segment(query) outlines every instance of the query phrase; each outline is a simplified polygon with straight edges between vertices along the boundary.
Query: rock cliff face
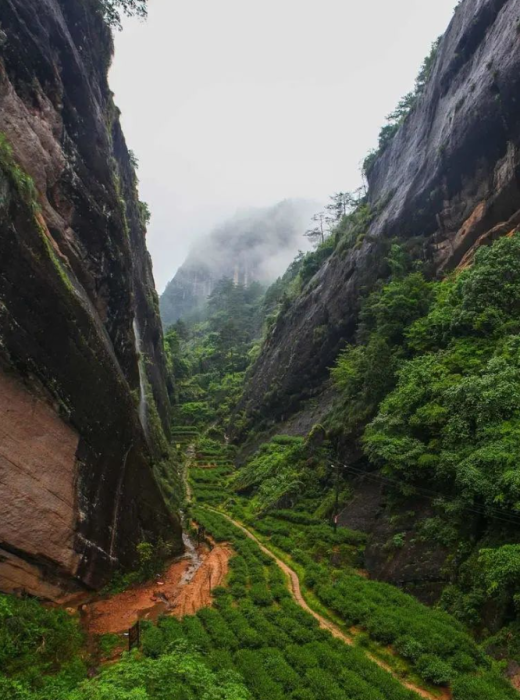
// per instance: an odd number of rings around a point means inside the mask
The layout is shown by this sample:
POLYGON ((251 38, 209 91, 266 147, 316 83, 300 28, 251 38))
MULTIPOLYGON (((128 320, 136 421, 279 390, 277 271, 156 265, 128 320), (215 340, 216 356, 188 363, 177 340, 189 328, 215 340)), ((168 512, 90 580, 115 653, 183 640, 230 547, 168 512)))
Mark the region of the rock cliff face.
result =
POLYGON ((376 162, 369 179, 369 200, 374 216, 362 245, 344 256, 336 252, 316 275, 303 294, 280 319, 253 370, 240 408, 253 420, 257 416, 276 420, 294 410, 301 398, 313 394, 323 381, 339 350, 355 333, 361 290, 371 284, 382 271, 382 250, 389 239, 423 237, 426 241, 424 253, 437 273, 467 263, 476 247, 514 230, 520 223, 520 10, 517 0, 463 0, 442 40, 430 81, 415 110, 409 115, 390 145, 376 162))
POLYGON ((168 285, 160 300, 161 316, 165 324, 170 324, 181 318, 185 317, 205 303, 218 281, 225 277, 247 286, 253 282, 271 283, 280 275, 305 243, 303 236, 311 217, 318 205, 305 200, 285 200, 270 208, 244 210, 200 240, 194 247, 185 262, 168 285))
POLYGON ((135 565, 137 544, 144 539, 154 542, 160 537, 172 542, 174 551, 182 550, 180 521, 167 510, 151 466, 162 457, 154 439, 160 421, 167 432, 169 403, 157 298, 145 238, 144 219, 137 195, 136 178, 107 83, 113 39, 100 16, 97 0, 3 0, 0 6, 0 499, 0 590, 21 590, 51 598, 76 587, 100 587, 115 568, 135 565))
MULTIPOLYGON (((328 406, 327 377, 341 347, 355 339, 361 298, 379 277, 389 274, 383 261, 392 239, 408 241, 421 254, 432 277, 469 264, 476 248, 519 229, 520 223, 520 6, 516 0, 462 0, 441 43, 430 79, 416 106, 370 171, 368 197, 373 218, 361 242, 346 251, 336 251, 279 319, 250 374, 239 410, 254 424, 282 433, 306 434, 311 414, 308 405, 328 406)), ((369 533, 364 564, 372 577, 399 585, 427 602, 435 601, 446 583, 446 548, 416 538, 419 524, 430 516, 431 503, 414 498, 409 510, 413 515, 395 525, 385 489, 368 476, 352 478, 353 500, 340 516, 340 524, 369 533), (396 534, 403 538, 402 547, 389 553, 388 544, 396 534)), ((345 440, 337 447, 345 460, 362 471, 368 467, 355 443, 345 440)))

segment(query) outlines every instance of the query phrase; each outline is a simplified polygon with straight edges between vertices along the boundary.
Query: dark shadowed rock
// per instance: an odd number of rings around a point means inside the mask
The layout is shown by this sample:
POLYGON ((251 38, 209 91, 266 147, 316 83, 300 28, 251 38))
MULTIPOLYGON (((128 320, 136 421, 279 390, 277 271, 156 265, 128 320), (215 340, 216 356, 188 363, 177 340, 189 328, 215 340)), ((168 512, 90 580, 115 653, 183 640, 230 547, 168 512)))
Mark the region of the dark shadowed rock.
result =
POLYGON ((361 296, 385 270, 384 253, 391 238, 426 238, 425 256, 437 273, 468 263, 476 247, 514 230, 520 223, 520 65, 519 12, 516 0, 466 0, 460 4, 441 44, 431 79, 418 104, 371 171, 369 193, 371 208, 376 214, 361 246, 344 255, 336 252, 319 271, 304 292, 280 318, 253 369, 240 408, 253 421, 260 419, 274 421, 296 409, 301 399, 314 395, 344 344, 354 338, 361 296))
POLYGON ((151 468, 163 456, 137 415, 143 386, 148 395, 148 410, 154 402, 164 429, 168 431, 169 405, 161 328, 150 260, 146 249, 144 217, 138 199, 136 178, 106 79, 113 41, 99 14, 96 0, 4 0, 0 6, 0 335, 0 584, 2 590, 22 589, 51 599, 72 585, 100 587, 115 568, 136 565, 136 545, 141 541, 169 540, 178 553, 182 548, 179 520, 167 510, 151 468))

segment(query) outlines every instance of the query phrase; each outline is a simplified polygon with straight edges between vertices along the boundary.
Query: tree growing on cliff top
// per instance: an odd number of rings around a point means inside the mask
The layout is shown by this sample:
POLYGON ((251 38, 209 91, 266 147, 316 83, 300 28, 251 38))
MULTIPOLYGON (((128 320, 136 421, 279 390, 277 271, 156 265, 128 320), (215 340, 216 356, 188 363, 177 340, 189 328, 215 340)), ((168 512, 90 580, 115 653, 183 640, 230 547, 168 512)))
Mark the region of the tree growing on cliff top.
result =
POLYGON ((325 240, 326 233, 325 229, 325 225, 327 221, 327 218, 324 212, 319 212, 312 217, 312 220, 316 225, 312 228, 306 231, 304 235, 315 245, 323 244, 325 240))
POLYGON ((147 0, 100 0, 101 9, 105 20, 109 26, 121 29, 121 18, 124 14, 129 17, 134 16, 145 18, 147 15, 147 0))

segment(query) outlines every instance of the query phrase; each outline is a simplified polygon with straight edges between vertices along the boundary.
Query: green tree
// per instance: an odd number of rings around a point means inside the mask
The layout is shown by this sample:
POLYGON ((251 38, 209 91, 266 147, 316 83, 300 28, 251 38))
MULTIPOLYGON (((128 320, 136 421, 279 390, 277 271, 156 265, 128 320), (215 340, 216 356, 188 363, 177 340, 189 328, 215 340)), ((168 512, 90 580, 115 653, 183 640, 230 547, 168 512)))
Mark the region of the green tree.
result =
POLYGON ((505 545, 496 549, 485 549, 480 551, 480 562, 483 566, 485 573, 485 579, 487 590, 490 595, 496 596, 505 594, 511 596, 517 595, 520 590, 520 545, 505 545))
POLYGON ((331 202, 325 207, 332 217, 333 222, 336 223, 340 221, 346 214, 357 206, 359 198, 356 195, 349 192, 339 192, 330 197, 331 202))
POLYGON ((112 27, 120 29, 122 15, 129 16, 136 16, 142 18, 147 17, 147 0, 99 0, 101 9, 106 22, 112 27))
POLYGON ((398 248, 393 247, 388 262, 394 274, 389 282, 368 296, 362 305, 357 344, 348 346, 341 352, 331 373, 334 382, 340 391, 342 409, 335 414, 340 430, 346 432, 355 428, 374 415, 380 403, 395 385, 398 369, 409 354, 405 341, 407 329, 427 312, 432 296, 432 286, 419 271, 405 275, 406 266, 405 259, 398 248))
POLYGON ((320 212, 312 216, 311 220, 315 225, 306 231, 304 235, 316 246, 325 243, 327 218, 324 212, 320 212))
MULTIPOLYGON (((404 353, 397 374, 398 384, 380 403, 377 414, 364 432, 364 449, 371 462, 393 479, 394 491, 408 493, 426 488, 437 494, 434 504, 440 516, 459 531, 472 521, 479 532, 493 532, 503 546, 485 550, 476 565, 464 568, 465 596, 476 601, 483 581, 488 591, 510 602, 517 595, 518 555, 515 528, 520 510, 520 477, 518 467, 520 446, 520 237, 518 233, 479 251, 472 267, 445 281, 431 285, 432 303, 430 312, 406 327, 407 304, 401 304, 395 327, 392 314, 385 316, 379 301, 369 304, 367 327, 384 329, 385 336, 398 342, 404 353), (405 326, 399 330, 401 310, 405 326)), ((334 372, 343 391, 359 391, 356 357, 352 355, 341 360, 334 372)), ((462 610, 466 606, 452 603, 462 610)))

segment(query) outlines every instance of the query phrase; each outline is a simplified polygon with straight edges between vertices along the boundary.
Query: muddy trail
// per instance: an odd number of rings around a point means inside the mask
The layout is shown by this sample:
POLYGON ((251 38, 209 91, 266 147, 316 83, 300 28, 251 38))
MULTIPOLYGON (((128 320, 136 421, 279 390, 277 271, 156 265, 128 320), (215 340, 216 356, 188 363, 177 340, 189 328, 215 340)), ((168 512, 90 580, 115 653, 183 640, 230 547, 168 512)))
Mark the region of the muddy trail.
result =
POLYGON ((228 563, 233 551, 227 544, 217 544, 211 547, 205 544, 195 549, 196 557, 189 556, 173 562, 161 576, 156 579, 130 588, 122 592, 82 604, 80 608, 84 627, 88 635, 118 634, 125 632, 139 620, 149 620, 156 621, 160 615, 172 615, 179 618, 193 613, 212 604, 212 589, 222 584, 228 571, 228 563))
MULTIPOLYGON (((251 532, 241 523, 218 511, 210 508, 224 517, 243 532, 260 547, 262 551, 273 559, 289 579, 289 589, 295 602, 318 621, 320 627, 327 630, 335 637, 350 645, 354 645, 354 635, 349 635, 336 624, 318 613, 309 606, 302 593, 299 578, 296 572, 280 559, 269 549, 251 532)), ((367 656, 380 667, 392 675, 405 687, 420 696, 429 700, 451 700, 451 693, 447 688, 434 693, 429 691, 400 677, 382 660, 367 652, 367 656)))
MULTIPOLYGON (((121 593, 78 600, 66 604, 79 610, 85 631, 91 639, 106 634, 124 634, 139 620, 155 621, 162 615, 171 615, 179 618, 194 614, 199 610, 212 604, 212 590, 222 584, 228 572, 229 561, 233 554, 232 548, 227 543, 216 543, 210 538, 206 538, 204 543, 195 545, 189 534, 185 514, 181 510, 181 516, 184 523, 183 541, 185 546, 184 556, 172 562, 162 574, 155 579, 131 587, 121 593)), ((191 501, 192 496, 187 474, 187 470, 195 458, 194 447, 190 445, 187 451, 187 461, 183 476, 185 484, 187 504, 191 501)))

